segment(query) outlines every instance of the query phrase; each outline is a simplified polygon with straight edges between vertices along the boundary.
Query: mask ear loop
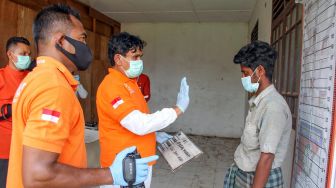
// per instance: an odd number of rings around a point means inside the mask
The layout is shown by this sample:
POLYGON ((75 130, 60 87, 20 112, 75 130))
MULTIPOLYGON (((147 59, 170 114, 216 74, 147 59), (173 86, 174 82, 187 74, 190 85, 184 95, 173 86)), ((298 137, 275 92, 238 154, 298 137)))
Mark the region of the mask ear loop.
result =
MULTIPOLYGON (((13 60, 13 57, 17 57, 15 58, 18 59, 17 55, 11 50, 10 52, 13 60)), ((16 65, 18 63, 12 60, 9 60, 16 65)))
MULTIPOLYGON (((120 62, 122 58, 123 59, 127 61, 129 63, 127 59, 122 55, 120 53, 120 58, 121 56, 120 60, 120 62)), ((127 70, 124 69, 123 66, 120 66, 123 71, 125 74, 126 75, 127 75, 126 72, 127 70)))
POLYGON ((128 61, 127 58, 120 54, 120 55, 123 59, 129 63, 130 63, 129 59, 128 61))
MULTIPOLYGON (((251 79, 254 74, 255 72, 256 74, 256 70, 260 67, 258 66, 254 71, 252 75, 251 74, 251 79)), ((260 75, 256 83, 259 83, 261 77, 260 75)))
POLYGON ((259 76, 257 83, 259 83, 261 76, 259 76))
POLYGON ((61 40, 65 40, 65 35, 63 35, 58 39, 57 39, 56 43, 56 47, 58 45, 61 49, 62 47, 63 49, 62 44, 61 40))

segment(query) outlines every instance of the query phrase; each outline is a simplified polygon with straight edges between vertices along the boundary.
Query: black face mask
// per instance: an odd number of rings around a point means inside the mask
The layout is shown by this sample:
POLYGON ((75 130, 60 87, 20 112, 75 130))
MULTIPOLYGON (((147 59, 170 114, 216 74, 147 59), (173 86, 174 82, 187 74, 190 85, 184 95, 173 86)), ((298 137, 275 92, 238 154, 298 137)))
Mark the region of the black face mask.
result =
POLYGON ((64 49, 58 44, 56 44, 56 49, 57 49, 63 53, 66 57, 74 63, 78 70, 83 71, 87 69, 91 63, 93 59, 93 57, 90 48, 84 43, 71 38, 72 37, 65 36, 65 40, 67 40, 70 44, 74 46, 75 50, 75 54, 70 53, 64 49))

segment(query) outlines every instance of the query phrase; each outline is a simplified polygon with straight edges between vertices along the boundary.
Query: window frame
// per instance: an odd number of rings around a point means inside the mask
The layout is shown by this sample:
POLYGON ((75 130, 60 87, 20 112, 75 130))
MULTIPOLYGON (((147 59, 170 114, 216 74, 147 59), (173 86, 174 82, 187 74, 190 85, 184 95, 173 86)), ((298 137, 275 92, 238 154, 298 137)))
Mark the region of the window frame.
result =
POLYGON ((278 50, 278 56, 273 75, 273 83, 279 92, 286 100, 291 110, 293 119, 292 128, 296 130, 298 114, 299 99, 300 77, 302 57, 303 23, 303 7, 301 4, 297 4, 294 0, 273 0, 272 18, 271 37, 271 45, 278 50), (283 6, 281 10, 278 7, 283 6), (280 13, 274 11, 280 11, 280 13))

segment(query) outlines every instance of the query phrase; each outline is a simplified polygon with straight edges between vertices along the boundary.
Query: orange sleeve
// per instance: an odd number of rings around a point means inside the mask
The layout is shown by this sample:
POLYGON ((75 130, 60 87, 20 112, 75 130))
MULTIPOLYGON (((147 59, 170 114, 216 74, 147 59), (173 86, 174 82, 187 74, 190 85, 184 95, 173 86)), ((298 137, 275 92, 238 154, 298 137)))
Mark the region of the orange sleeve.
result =
POLYGON ((124 86, 119 86, 117 87, 106 87, 102 88, 101 93, 98 100, 98 107, 103 108, 103 112, 104 110, 108 115, 109 116, 116 121, 119 122, 126 116, 131 112, 135 110, 140 110, 137 106, 132 100, 130 96, 130 93, 126 90, 124 86))
POLYGON ((45 90, 37 95, 36 99, 33 99, 28 110, 27 121, 25 129, 23 135, 23 143, 24 145, 43 150, 57 153, 61 153, 63 147, 69 135, 70 130, 72 126, 75 122, 73 122, 72 114, 79 113, 81 112, 74 112, 72 108, 74 105, 75 100, 74 94, 70 89, 62 86, 57 86, 45 90))

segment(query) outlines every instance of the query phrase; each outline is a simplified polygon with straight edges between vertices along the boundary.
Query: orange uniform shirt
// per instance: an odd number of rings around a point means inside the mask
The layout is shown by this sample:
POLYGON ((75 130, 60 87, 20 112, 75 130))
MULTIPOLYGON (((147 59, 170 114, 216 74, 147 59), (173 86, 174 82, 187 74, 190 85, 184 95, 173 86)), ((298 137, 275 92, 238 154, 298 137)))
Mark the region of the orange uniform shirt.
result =
POLYGON ((66 67, 61 63, 50 57, 41 56, 37 60, 37 66, 21 83, 15 95, 13 102, 13 132, 8 174, 7 183, 7 188, 23 188, 22 175, 22 157, 23 145, 46 151, 59 153, 58 162, 76 167, 82 168, 86 168, 86 152, 84 140, 84 116, 80 104, 75 95, 75 90, 78 84, 66 67))
MULTIPOLYGON (((0 107, 5 104, 11 104, 16 90, 21 82, 28 73, 28 71, 19 71, 15 70, 8 66, 4 68, 0 69, 0 107)), ((0 120, 0 159, 8 159, 9 157, 10 145, 11 141, 12 129, 12 118, 10 118, 6 120, 0 120)))
POLYGON ((135 80, 127 78, 125 75, 113 69, 109 69, 109 74, 104 79, 98 88, 96 101, 99 120, 99 129, 100 145, 101 151, 100 155, 101 167, 109 167, 113 162, 117 153, 129 146, 136 146, 138 151, 142 157, 147 157, 155 154, 156 142, 155 133, 147 134, 143 136, 139 136, 131 132, 120 124, 120 121, 131 112, 135 110, 138 110, 144 113, 150 113, 146 102, 135 80))

